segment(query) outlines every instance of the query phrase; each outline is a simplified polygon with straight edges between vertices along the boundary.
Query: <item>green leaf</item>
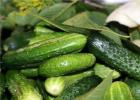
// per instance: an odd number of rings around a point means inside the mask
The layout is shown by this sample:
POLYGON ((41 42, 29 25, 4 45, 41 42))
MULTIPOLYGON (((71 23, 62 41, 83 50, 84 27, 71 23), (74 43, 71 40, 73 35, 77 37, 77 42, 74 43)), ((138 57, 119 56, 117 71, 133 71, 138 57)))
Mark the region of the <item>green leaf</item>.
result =
MULTIPOLYGON (((47 26, 50 25, 52 25, 54 27, 66 32, 74 32, 83 34, 88 36, 91 32, 91 30, 89 29, 80 28, 72 26, 62 24, 55 21, 53 21, 47 18, 42 17, 38 15, 32 15, 35 17, 45 22, 47 26)), ((44 23, 43 22, 43 24, 44 24, 44 23)))
POLYGON ((86 11, 87 12, 83 12, 79 14, 78 14, 71 18, 65 21, 63 24, 77 27, 89 29, 100 31, 101 33, 112 39, 117 43, 121 45, 121 42, 120 37, 126 38, 130 37, 128 36, 122 35, 115 32, 110 29, 109 28, 102 25, 100 25, 96 24, 100 22, 95 23, 93 19, 95 18, 90 16, 95 16, 93 15, 94 13, 86 11))
POLYGON ((59 12, 58 13, 58 14, 51 19, 55 20, 60 18, 58 17, 61 17, 64 13, 68 11, 69 7, 70 9, 71 7, 72 6, 80 0, 73 0, 73 2, 68 4, 66 7, 59 12))
MULTIPOLYGON (((55 18, 55 21, 62 22, 66 20, 67 19, 68 19, 76 14, 75 6, 70 6, 69 5, 72 3, 57 3, 49 7, 45 7, 39 14, 39 16, 43 16, 48 18, 49 19, 53 19, 54 20, 55 18), (69 6, 68 9, 67 6, 69 6), (59 13, 59 17, 58 15, 59 13)), ((34 18, 33 19, 31 25, 33 25, 40 21, 40 19, 34 18)))
POLYGON ((83 95, 76 98, 76 100, 104 100, 104 96, 107 89, 111 86, 112 82, 112 73, 114 72, 111 72, 108 76, 108 77, 103 80, 97 87, 90 90, 90 91, 83 95))
POLYGON ((89 35, 90 32, 91 34, 91 30, 94 35, 94 32, 99 31, 103 34, 112 39, 117 43, 121 45, 121 42, 120 37, 125 37, 125 38, 129 36, 127 36, 119 35, 119 34, 115 32, 104 26, 100 26, 95 23, 92 22, 89 18, 87 14, 89 13, 85 12, 82 12, 84 13, 81 13, 75 16, 64 22, 64 24, 61 24, 55 21, 55 22, 47 18, 42 17, 38 15, 33 15, 37 18, 38 18, 43 21, 47 23, 45 24, 48 25, 48 24, 53 26, 54 27, 55 27, 66 32, 73 32, 82 33, 86 35, 89 35), (68 25, 65 24, 67 23, 68 25))
POLYGON ((104 13, 100 11, 94 11, 89 14, 89 18, 95 23, 99 25, 105 25, 105 21, 107 17, 107 14, 104 13))
POLYGON ((130 34, 130 39, 131 41, 135 40, 140 39, 140 31, 137 29, 135 29, 131 31, 130 34))

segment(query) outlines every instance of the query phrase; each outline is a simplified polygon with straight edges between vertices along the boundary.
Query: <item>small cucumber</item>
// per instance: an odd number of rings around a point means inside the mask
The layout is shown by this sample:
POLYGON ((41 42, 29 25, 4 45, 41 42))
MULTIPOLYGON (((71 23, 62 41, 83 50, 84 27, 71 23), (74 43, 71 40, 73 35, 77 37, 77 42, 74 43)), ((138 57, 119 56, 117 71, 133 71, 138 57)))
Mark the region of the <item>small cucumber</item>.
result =
MULTIPOLYGON (((60 55, 70 53, 75 51, 80 50, 85 46, 86 40, 87 40, 85 36, 77 33, 70 33, 59 37, 43 41, 40 42, 32 45, 30 45, 24 48, 19 49, 15 51, 11 51, 6 53, 3 57, 3 59, 4 65, 11 69, 14 68, 16 69, 21 68, 20 65, 23 65, 37 63, 41 62, 49 58, 60 55)), ((26 67, 28 66, 24 66, 22 67, 26 67)))
POLYGON ((127 49, 119 45, 112 40, 103 35, 99 33, 93 33, 95 34, 91 34, 91 36, 89 36, 87 45, 89 49, 89 52, 95 54, 96 57, 107 64, 109 66, 115 69, 120 71, 121 72, 122 72, 130 77, 132 77, 137 80, 140 80, 140 55, 136 54, 131 51, 130 51, 127 49))
POLYGON ((55 77, 47 78, 45 82, 45 87, 47 92, 52 95, 55 96, 56 96, 60 95, 63 90, 73 84, 86 77, 93 76, 94 75, 94 71, 90 70, 88 71, 87 71, 77 74, 66 76, 55 77))
POLYGON ((136 100, 140 100, 140 82, 133 79, 128 79, 125 81, 128 86, 129 86, 133 96, 135 99, 136 100))
POLYGON ((46 28, 42 26, 36 26, 34 30, 35 34, 38 35, 47 35, 49 33, 53 33, 54 31, 48 28, 46 28))
POLYGON ((45 76, 49 77, 56 76, 64 75, 78 71, 80 71, 86 69, 90 67, 95 63, 96 59, 94 55, 89 53, 79 53, 75 54, 69 54, 56 57, 50 59, 43 63, 39 68, 39 73, 41 76, 45 76))
POLYGON ((108 67, 102 64, 96 63, 93 69, 94 69, 95 75, 96 75, 101 78, 103 79, 107 77, 109 74, 110 73, 113 71, 112 78, 115 79, 120 77, 120 73, 119 72, 108 67))
POLYGON ((111 86, 106 92, 104 98, 104 100, 134 100, 132 96, 131 92, 127 84, 123 82, 119 81, 115 81, 117 82, 113 82, 111 86))
POLYGON ((40 95, 38 91, 32 84, 32 82, 31 82, 23 75, 17 71, 13 70, 9 70, 11 71, 8 71, 6 75, 6 79, 8 87, 8 89, 11 93, 14 99, 15 100, 31 100, 29 99, 36 100, 42 100, 42 96, 40 95))
POLYGON ((25 76, 28 77, 37 77, 38 75, 38 68, 28 68, 26 69, 21 69, 20 72, 21 73, 25 76))
POLYGON ((96 87, 101 81, 102 80, 98 77, 94 76, 89 76, 91 77, 87 77, 80 80, 76 83, 73 84, 65 89, 64 90, 61 94, 61 95, 56 98, 55 100, 75 100, 75 98, 86 93, 87 92, 92 88, 96 87))

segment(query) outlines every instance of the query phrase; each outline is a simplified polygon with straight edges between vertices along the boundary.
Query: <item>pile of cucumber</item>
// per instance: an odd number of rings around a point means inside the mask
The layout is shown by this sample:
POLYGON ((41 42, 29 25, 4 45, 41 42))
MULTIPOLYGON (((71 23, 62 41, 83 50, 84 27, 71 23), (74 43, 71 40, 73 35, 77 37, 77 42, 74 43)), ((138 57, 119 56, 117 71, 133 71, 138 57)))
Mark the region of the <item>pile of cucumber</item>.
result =
MULTIPOLYGON (((0 100, 7 100, 9 99, 16 100, 73 100, 78 99, 79 96, 83 95, 88 92, 95 88, 113 71, 112 78, 117 81, 113 82, 109 89, 106 92, 103 99, 106 100, 139 100, 140 96, 139 90, 140 82, 130 79, 128 79, 124 82, 117 79, 121 76, 121 72, 126 75, 133 79, 140 80, 140 56, 115 43, 114 41, 99 33, 95 33, 87 37, 87 36, 77 33, 56 32, 52 31, 48 31, 46 27, 47 33, 45 30, 45 34, 37 35, 31 38, 30 39, 27 45, 21 48, 14 50, 9 50, 2 56, 2 60, 3 64, 1 68, 3 73, 3 69, 5 74, 0 74, 0 100), (9 93, 11 96, 7 97, 6 93, 9 93), (100 59, 102 61, 102 63, 99 63, 100 59)), ((85 98, 85 100, 91 100, 93 99, 85 98)))

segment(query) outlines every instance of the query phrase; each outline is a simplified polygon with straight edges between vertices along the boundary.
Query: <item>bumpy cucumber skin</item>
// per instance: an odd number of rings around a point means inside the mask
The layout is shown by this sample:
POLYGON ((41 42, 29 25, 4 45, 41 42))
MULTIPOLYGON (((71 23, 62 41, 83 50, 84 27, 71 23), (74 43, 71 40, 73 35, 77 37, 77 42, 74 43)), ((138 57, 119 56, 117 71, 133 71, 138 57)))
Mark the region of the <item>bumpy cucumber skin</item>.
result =
POLYGON ((96 59, 94 55, 89 53, 78 53, 76 54, 69 54, 56 57, 50 59, 43 63, 39 68, 39 73, 41 76, 45 76, 49 77, 56 76, 64 75, 74 72, 82 70, 90 67, 95 63, 96 59))
POLYGON ((112 83, 111 87, 106 91, 104 98, 104 100, 134 100, 132 96, 131 92, 128 86, 128 85, 123 82, 119 81, 115 81, 117 82, 112 83))
MULTIPOLYGON (((8 67, 9 68, 15 68, 10 66, 14 66, 25 65, 28 64, 37 63, 49 58, 52 57, 64 54, 73 52, 83 48, 85 46, 86 40, 87 40, 85 36, 80 34, 74 33, 70 33, 72 34, 67 34, 63 36, 46 41, 39 42, 39 43, 28 46, 29 47, 22 48, 16 51, 7 52, 3 57, 3 59, 4 65, 8 67)), ((19 67, 14 67, 17 68, 21 68, 19 67)), ((24 67, 26 66, 22 66, 24 67)))
POLYGON ((130 51, 125 48, 120 46, 117 44, 112 40, 104 36, 99 33, 95 33, 95 34, 90 36, 88 40, 88 44, 87 45, 89 49, 89 52, 93 53, 96 57, 100 59, 110 66, 111 66, 117 70, 118 70, 128 75, 129 76, 134 78, 135 79, 140 80, 140 56, 130 51))
POLYGON ((17 72, 19 71, 12 70, 10 71, 8 71, 6 75, 6 80, 8 88, 8 89, 11 93, 13 97, 14 98, 18 100, 26 100, 30 98, 34 99, 35 100, 42 100, 42 97, 39 93, 37 89, 35 89, 35 88, 29 80, 25 78, 25 76, 20 73, 17 72))
POLYGON ((59 96, 54 100, 73 100, 77 97, 81 95, 82 95, 87 92, 92 88, 97 86, 101 81, 101 79, 95 76, 89 76, 91 77, 87 77, 82 79, 76 83, 73 84, 65 89, 60 96, 59 96))
POLYGON ((2 97, 5 90, 5 79, 4 75, 0 73, 0 100, 2 100, 2 97))

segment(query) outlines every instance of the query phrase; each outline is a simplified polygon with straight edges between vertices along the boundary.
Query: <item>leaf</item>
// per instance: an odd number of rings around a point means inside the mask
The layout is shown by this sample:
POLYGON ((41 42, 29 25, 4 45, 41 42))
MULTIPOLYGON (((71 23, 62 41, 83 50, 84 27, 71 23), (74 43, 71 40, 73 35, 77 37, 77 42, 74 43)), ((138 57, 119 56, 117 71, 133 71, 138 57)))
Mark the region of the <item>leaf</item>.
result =
POLYGON ((45 22, 47 26, 48 24, 53 26, 54 26, 54 27, 66 32, 72 32, 81 33, 85 35, 89 35, 91 32, 91 30, 82 28, 75 27, 71 26, 58 23, 55 21, 53 21, 49 19, 42 17, 38 15, 32 15, 35 17, 45 22))
POLYGON ((117 43, 121 45, 121 42, 119 37, 126 37, 127 39, 128 36, 121 35, 113 31, 107 27, 96 24, 92 19, 94 19, 94 17, 91 19, 91 16, 94 16, 93 14, 95 13, 91 13, 86 11, 87 12, 85 12, 78 14, 71 18, 65 21, 63 24, 82 28, 90 29, 94 30, 99 31, 103 34, 112 39, 117 43))
MULTIPOLYGON (((62 22, 71 17, 75 15, 76 11, 75 6, 70 7, 69 5, 72 3, 57 3, 52 6, 44 8, 39 14, 39 16, 47 17, 49 19, 54 19, 54 17, 56 21, 61 22, 62 22), (68 8, 66 7, 69 6, 68 8), (60 12, 62 13, 58 13, 59 12, 60 12), (65 8, 65 12, 64 10, 65 8), (59 16, 57 15, 59 14, 59 16)), ((31 25, 33 25, 40 21, 40 19, 34 18, 33 19, 31 25)))
POLYGON ((88 92, 85 94, 81 96, 76 98, 76 100, 104 100, 104 96, 107 89, 111 86, 112 82, 112 73, 114 72, 111 72, 108 76, 108 77, 103 80, 97 87, 92 89, 88 92))
POLYGON ((60 17, 66 12, 67 12, 69 8, 79 1, 80 0, 73 0, 72 3, 70 3, 63 9, 55 16, 51 19, 55 20, 58 19, 60 17))
POLYGON ((140 31, 138 29, 134 29, 134 30, 130 32, 130 39, 131 41, 135 40, 140 39, 140 31))
POLYGON ((88 16, 89 12, 84 12, 82 13, 81 13, 73 17, 68 20, 65 21, 64 24, 57 23, 55 20, 55 22, 47 18, 42 17, 37 15, 33 15, 36 17, 46 22, 46 23, 51 25, 57 28, 67 32, 76 32, 83 33, 87 35, 87 34, 91 32, 92 29, 93 33, 96 31, 100 31, 103 34, 112 39, 117 43, 121 45, 120 37, 126 38, 130 37, 128 36, 121 35, 115 32, 104 26, 100 26, 95 23, 94 23, 90 20, 88 16), (84 32, 81 32, 81 30, 84 30, 84 32), (79 31, 80 29, 80 32, 79 31))
POLYGON ((95 23, 99 25, 105 25, 105 21, 107 16, 108 15, 102 12, 96 11, 94 11, 90 13, 89 16, 91 20, 95 23))
POLYGON ((120 22, 119 23, 127 26, 131 28, 134 27, 138 26, 139 24, 140 26, 140 16, 139 18, 140 14, 139 12, 140 10, 140 0, 130 0, 130 1, 123 5, 118 8, 110 14, 106 20, 107 23, 114 21, 120 22))

